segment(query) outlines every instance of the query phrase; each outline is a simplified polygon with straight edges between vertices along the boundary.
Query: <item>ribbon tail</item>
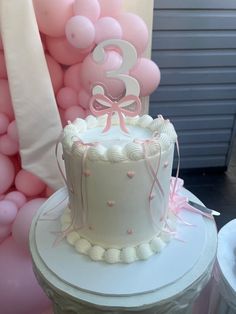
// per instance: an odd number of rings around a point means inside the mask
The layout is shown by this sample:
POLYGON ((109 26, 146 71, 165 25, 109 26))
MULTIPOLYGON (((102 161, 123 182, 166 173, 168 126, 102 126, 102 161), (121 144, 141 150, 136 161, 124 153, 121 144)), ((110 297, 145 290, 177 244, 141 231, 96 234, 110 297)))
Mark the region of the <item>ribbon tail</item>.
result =
POLYGON ((125 133, 129 133, 129 131, 126 126, 125 123, 124 118, 122 112, 118 111, 118 113, 120 121, 120 127, 125 133))
POLYGON ((108 131, 111 127, 111 125, 112 113, 108 113, 108 115, 106 125, 102 132, 104 133, 108 131))

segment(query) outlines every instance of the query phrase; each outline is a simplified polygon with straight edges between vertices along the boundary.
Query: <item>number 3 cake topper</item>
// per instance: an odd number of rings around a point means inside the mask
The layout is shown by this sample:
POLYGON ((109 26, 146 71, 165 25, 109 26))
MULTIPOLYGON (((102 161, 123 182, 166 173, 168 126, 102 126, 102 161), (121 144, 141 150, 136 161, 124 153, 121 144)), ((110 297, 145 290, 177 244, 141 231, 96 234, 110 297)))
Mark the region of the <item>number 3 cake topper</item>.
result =
POLYGON ((105 74, 108 78, 117 79, 121 80, 125 85, 126 93, 124 97, 118 100, 114 100, 105 95, 105 91, 103 87, 99 85, 94 86, 92 91, 93 95, 90 101, 90 110, 95 116, 99 116, 107 114, 107 122, 103 132, 107 132, 111 126, 112 114, 117 113, 118 115, 121 129, 128 134, 128 130, 125 124, 125 116, 134 117, 141 112, 141 102, 139 98, 140 91, 140 87, 138 82, 135 78, 123 73, 128 73, 131 68, 136 64, 137 60, 137 54, 136 50, 134 46, 128 42, 124 40, 114 39, 110 39, 112 40, 107 40, 99 44, 95 49, 93 53, 93 58, 97 63, 101 63, 105 61, 106 53, 105 48, 110 46, 114 47, 114 46, 118 47, 122 55, 122 62, 121 66, 117 69, 109 71, 105 74))

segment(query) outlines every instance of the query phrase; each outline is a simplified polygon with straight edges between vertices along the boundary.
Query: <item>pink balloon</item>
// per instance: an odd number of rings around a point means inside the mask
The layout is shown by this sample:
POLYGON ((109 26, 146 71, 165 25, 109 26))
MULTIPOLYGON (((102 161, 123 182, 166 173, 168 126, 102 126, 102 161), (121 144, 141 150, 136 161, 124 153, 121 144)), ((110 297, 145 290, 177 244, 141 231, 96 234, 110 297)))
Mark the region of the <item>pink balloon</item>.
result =
POLYGON ((10 237, 2 243, 0 247, 0 288, 0 294, 1 314, 39 314, 46 308, 50 306, 50 302, 48 298, 44 293, 38 283, 33 272, 31 257, 23 251, 17 245, 11 237, 10 237))
POLYGON ((73 65, 68 68, 65 72, 64 79, 64 85, 67 87, 69 87, 77 91, 79 91, 81 87, 80 77, 81 67, 81 63, 80 63, 73 65))
POLYGON ((2 154, 0 154, 0 174, 1 172, 0 179, 0 194, 2 194, 6 192, 11 186, 13 183, 15 175, 15 171, 14 166, 11 160, 6 156, 2 154))
POLYGON ((58 62, 55 61, 50 55, 46 54, 45 56, 49 72, 51 79, 54 92, 55 93, 57 93, 60 88, 62 87, 63 83, 63 71, 61 67, 58 62))
POLYGON ((81 90, 78 95, 78 97, 79 105, 85 109, 87 109, 89 106, 90 100, 92 96, 92 95, 87 92, 86 90, 82 89, 81 90))
POLYGON ((73 0, 33 0, 34 8, 39 30, 43 33, 49 36, 59 37, 64 35, 64 31, 65 25, 67 21, 73 14, 73 0))
POLYGON ((70 121, 73 122, 76 118, 80 118, 84 119, 85 117, 85 112, 83 108, 79 106, 73 106, 71 107, 64 111, 66 112, 63 114, 65 114, 64 118, 66 121, 70 121))
POLYGON ((65 30, 66 36, 68 41, 73 47, 81 49, 85 49, 89 47, 94 43, 95 37, 95 29, 94 25, 87 17, 76 15, 69 19, 66 24, 65 30))
POLYGON ((66 109, 72 106, 74 106, 78 105, 77 93, 73 88, 67 87, 62 87, 57 94, 56 98, 57 100, 58 105, 63 109, 66 109))
POLYGON ((12 227, 12 232, 14 241, 24 250, 28 251, 29 237, 30 225, 31 227, 32 220, 35 214, 40 207, 46 200, 45 198, 36 198, 24 204, 22 208, 18 211, 17 215, 12 227))
POLYGON ((0 202, 0 225, 7 225, 12 224, 16 217, 17 211, 17 207, 15 203, 11 201, 7 200, 3 200, 1 201, 0 202))
POLYGON ((11 98, 9 88, 8 81, 4 79, 0 79, 0 112, 4 113, 8 116, 10 120, 13 120, 14 115, 11 98))
POLYGON ((21 160, 19 152, 18 154, 14 155, 15 156, 10 156, 10 159, 14 166, 15 172, 16 175, 21 169, 21 160))
POLYGON ((79 63, 84 60, 85 56, 86 57, 87 53, 83 52, 81 52, 76 48, 74 47, 68 42, 66 37, 52 38, 54 37, 46 37, 46 44, 49 52, 54 59, 58 62, 64 65, 72 65, 76 63, 79 63))
POLYGON ((10 225, 0 225, 0 244, 5 240, 8 238, 11 233, 12 229, 12 226, 10 225))
POLYGON ((98 18, 100 14, 100 6, 98 0, 75 0, 74 3, 73 7, 74 15, 79 15, 84 16, 88 18, 93 22, 95 22, 98 18))
POLYGON ((122 8, 123 1, 121 0, 98 0, 100 4, 101 12, 100 16, 107 16, 114 17, 119 14, 123 11, 122 8))
POLYGON ((17 190, 21 192, 27 196, 36 196, 43 192, 46 186, 44 182, 41 181, 38 177, 26 170, 22 169, 17 174, 15 180, 15 185, 17 190))
POLYGON ((7 200, 14 202, 18 209, 22 207, 26 202, 27 201, 26 196, 22 193, 18 191, 12 191, 10 192, 6 195, 4 199, 7 200))
POLYGON ((19 146, 18 142, 17 142, 13 140, 6 134, 5 134, 0 137, 0 153, 4 154, 8 156, 12 156, 16 154, 19 150, 19 146))
POLYGON ((81 71, 81 81, 83 86, 89 94, 92 92, 92 88, 96 85, 103 85, 106 89, 106 94, 113 96, 114 98, 119 97, 124 93, 125 89, 124 83, 120 80, 106 77, 107 72, 117 69, 121 66, 122 62, 122 58, 120 54, 114 51, 106 51, 106 57, 104 63, 98 63, 94 61, 91 54, 87 56, 82 64, 81 71))
POLYGON ((96 35, 95 38, 95 43, 97 44, 105 40, 112 39, 120 39, 122 36, 122 30, 120 25, 117 20, 111 17, 102 17, 104 18, 100 18, 95 24, 96 35))
POLYGON ((8 126, 10 122, 9 117, 5 114, 0 112, 0 135, 6 133, 7 131, 8 126))
POLYGON ((147 96, 151 94, 158 86, 159 85, 161 76, 160 71, 158 67, 152 60, 145 58, 140 58, 137 63, 131 71, 130 70, 130 75, 137 79, 140 85, 140 92, 141 96, 147 96))
POLYGON ((148 29, 145 23, 138 15, 131 13, 122 13, 116 17, 117 21, 120 23, 122 30, 123 34, 122 39, 126 40, 132 44, 133 44, 137 51, 138 55, 141 55, 145 50, 147 48, 149 35, 148 33, 148 29))
POLYGON ((7 134, 11 140, 18 142, 19 140, 18 131, 17 127, 16 120, 13 120, 8 126, 7 130, 7 134))
POLYGON ((7 71, 6 66, 5 59, 3 51, 0 51, 0 78, 6 79, 7 77, 7 71))

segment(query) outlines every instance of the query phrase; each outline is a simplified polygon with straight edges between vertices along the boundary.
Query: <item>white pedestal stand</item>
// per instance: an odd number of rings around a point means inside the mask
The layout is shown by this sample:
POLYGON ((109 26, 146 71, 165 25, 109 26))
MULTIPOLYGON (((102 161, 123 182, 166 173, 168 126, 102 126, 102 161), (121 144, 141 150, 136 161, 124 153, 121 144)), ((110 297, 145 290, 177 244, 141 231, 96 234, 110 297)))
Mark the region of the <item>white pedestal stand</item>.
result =
POLYGON ((236 314, 236 218, 225 225, 219 232, 218 239, 217 262, 215 266, 214 273, 214 279, 212 285, 212 290, 210 302, 209 314, 236 314))
MULTIPOLYGON (((107 313, 113 314, 126 313, 159 314, 192 313, 192 306, 199 294, 210 278, 215 258, 217 245, 217 233, 214 221, 193 213, 182 211, 183 218, 195 226, 187 226, 182 224, 178 225, 178 238, 185 241, 172 240, 162 252, 145 261, 138 261, 129 265, 123 264, 108 265, 102 262, 93 262, 88 257, 79 254, 63 240, 57 246, 53 246, 56 236, 52 232, 60 229, 58 220, 45 220, 45 213, 54 208, 59 214, 67 204, 66 198, 67 194, 65 189, 61 189, 52 196, 41 208, 33 221, 30 233, 30 247, 36 276, 40 284, 54 304, 54 313, 60 314, 65 313, 69 314, 78 313, 88 314, 107 313)), ((200 202, 194 195, 183 189, 183 193, 193 200, 200 202)))

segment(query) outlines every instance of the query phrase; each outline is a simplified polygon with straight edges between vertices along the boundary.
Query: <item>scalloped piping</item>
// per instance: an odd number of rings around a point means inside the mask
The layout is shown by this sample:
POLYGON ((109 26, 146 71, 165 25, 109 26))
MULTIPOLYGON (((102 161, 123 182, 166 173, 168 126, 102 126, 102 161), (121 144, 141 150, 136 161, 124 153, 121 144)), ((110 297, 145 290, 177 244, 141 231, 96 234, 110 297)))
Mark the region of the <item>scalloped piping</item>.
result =
MULTIPOLYGON (((112 248, 106 249, 98 245, 94 244, 94 245, 86 239, 80 236, 78 232, 73 230, 68 233, 66 238, 68 243, 73 246, 78 253, 86 255, 90 257, 94 261, 102 261, 106 262, 110 264, 119 263, 131 263, 140 260, 145 260, 149 259, 152 255, 160 253, 166 246, 170 241, 173 236, 163 231, 161 232, 159 236, 155 236, 149 241, 133 247, 132 246, 119 249, 112 248)), ((62 231, 70 228, 71 221, 69 211, 68 207, 61 218, 62 231)), ((169 219, 173 227, 174 220, 169 219)), ((172 231, 176 229, 174 225, 172 231)))
MULTIPOLYGON (((147 143, 149 153, 149 157, 158 155, 160 151, 159 149, 151 149, 158 145, 162 146, 162 152, 167 151, 176 140, 177 136, 173 126, 169 120, 164 120, 162 116, 160 116, 153 120, 151 116, 145 115, 139 117, 139 116, 132 118, 126 118, 127 124, 150 129, 153 133, 153 137, 157 131, 160 136, 157 141, 155 137, 147 143)), ((118 145, 107 148, 101 144, 96 157, 96 145, 92 147, 88 147, 88 157, 90 160, 90 149, 93 149, 93 154, 92 156, 93 160, 99 160, 115 162, 120 162, 128 160, 133 160, 135 161, 144 159, 143 148, 143 144, 132 141, 123 147, 117 147, 118 145), (103 151, 100 150, 102 146, 103 151)), ((79 134, 84 132, 88 129, 94 128, 98 126, 101 127, 105 124, 105 116, 98 118, 89 115, 86 120, 80 119, 76 119, 73 123, 69 123, 64 129, 64 135, 63 144, 67 149, 73 153, 77 152, 78 155, 83 154, 85 148, 81 140, 81 144, 74 149, 74 143, 73 139, 79 139, 79 134)), ((112 119, 112 124, 117 125, 117 118, 115 115, 112 119)))

